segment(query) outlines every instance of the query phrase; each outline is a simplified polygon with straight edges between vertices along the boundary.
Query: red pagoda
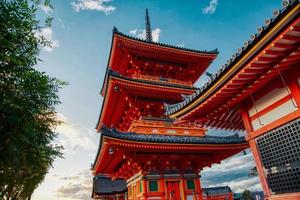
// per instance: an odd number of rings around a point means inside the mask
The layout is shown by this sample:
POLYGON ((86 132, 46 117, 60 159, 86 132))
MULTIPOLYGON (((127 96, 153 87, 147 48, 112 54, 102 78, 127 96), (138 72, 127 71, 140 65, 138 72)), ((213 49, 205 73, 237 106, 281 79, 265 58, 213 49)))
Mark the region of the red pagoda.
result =
MULTIPOLYGON (((202 191, 199 176, 202 169, 215 163, 219 163, 223 160, 245 149, 248 145, 243 138, 237 136, 223 137, 215 137, 206 135, 206 126, 191 123, 179 124, 167 116, 165 111, 171 104, 175 106, 183 100, 195 98, 201 92, 193 85, 217 56, 217 50, 209 51, 200 51, 163 44, 152 41, 151 28, 147 9, 146 11, 146 40, 139 39, 128 36, 120 32, 114 27, 113 32, 111 49, 103 87, 101 93, 104 98, 101 112, 96 130, 101 133, 101 138, 98 153, 92 168, 93 173, 99 182, 97 186, 101 188, 101 176, 110 177, 112 181, 120 178, 126 180, 128 191, 125 195, 120 197, 134 200, 143 199, 158 199, 179 200, 202 199, 202 191)), ((101 193, 93 193, 94 200, 102 198, 101 193)))
POLYGON ((216 74, 212 75, 211 81, 204 85, 197 95, 176 105, 170 105, 166 114, 171 118, 176 120, 175 124, 191 124, 225 130, 246 130, 247 138, 255 160, 258 173, 266 199, 271 200, 300 200, 300 194, 300 69, 300 4, 298 0, 283 0, 282 9, 273 11, 273 17, 265 20, 265 24, 240 48, 216 74))

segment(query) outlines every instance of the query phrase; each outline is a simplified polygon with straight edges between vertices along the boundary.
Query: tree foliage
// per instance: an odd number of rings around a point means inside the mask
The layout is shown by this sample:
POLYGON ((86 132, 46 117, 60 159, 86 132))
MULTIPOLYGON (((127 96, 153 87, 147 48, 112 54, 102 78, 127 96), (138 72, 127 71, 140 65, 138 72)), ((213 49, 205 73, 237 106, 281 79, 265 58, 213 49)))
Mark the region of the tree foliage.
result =
MULTIPOLYGON (((54 129, 60 122, 56 117, 55 106, 60 103, 58 93, 64 82, 49 76, 42 72, 37 71, 34 67, 37 64, 40 47, 50 45, 44 37, 38 37, 36 33, 42 29, 41 21, 37 20, 36 13, 38 8, 42 4, 50 5, 48 0, 41 2, 37 0, 0 0, 0 199, 30 199, 31 195, 37 186, 41 183, 56 157, 61 157, 61 146, 54 145, 53 142, 56 136, 54 129)), ((50 25, 51 18, 45 20, 44 27, 50 25)))
POLYGON ((251 192, 251 191, 246 189, 246 190, 243 191, 242 195, 242 199, 245 200, 251 200, 252 199, 251 192))

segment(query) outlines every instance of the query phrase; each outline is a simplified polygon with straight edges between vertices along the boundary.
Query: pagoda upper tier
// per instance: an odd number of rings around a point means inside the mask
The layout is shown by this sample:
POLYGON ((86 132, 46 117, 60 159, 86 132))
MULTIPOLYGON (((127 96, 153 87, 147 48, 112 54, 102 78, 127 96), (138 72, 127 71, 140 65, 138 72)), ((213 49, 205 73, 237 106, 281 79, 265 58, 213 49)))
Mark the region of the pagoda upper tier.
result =
MULTIPOLYGON (((126 35, 120 32, 114 27, 113 32, 112 41, 110 54, 108 62, 107 73, 110 69, 124 76, 131 78, 160 82, 171 83, 179 85, 183 85, 192 86, 215 58, 219 52, 216 49, 211 51, 202 51, 179 47, 151 41, 140 39, 126 35)), ((103 96, 106 91, 107 72, 101 93, 103 96)))

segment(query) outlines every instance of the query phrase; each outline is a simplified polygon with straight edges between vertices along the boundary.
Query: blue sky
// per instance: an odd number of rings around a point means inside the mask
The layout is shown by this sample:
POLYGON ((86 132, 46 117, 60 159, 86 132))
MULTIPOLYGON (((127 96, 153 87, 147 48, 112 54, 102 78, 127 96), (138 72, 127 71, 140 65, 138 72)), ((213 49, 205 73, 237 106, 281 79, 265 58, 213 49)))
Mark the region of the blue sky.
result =
MULTIPOLYGON (((103 80, 109 54, 113 26, 117 27, 121 32, 134 35, 138 37, 143 37, 145 7, 149 9, 154 38, 160 42, 202 50, 211 50, 217 48, 220 52, 218 57, 208 70, 212 73, 228 60, 235 51, 254 33, 258 27, 264 24, 264 20, 272 16, 273 10, 280 8, 281 0, 195 0, 184 1, 174 0, 153 0, 149 1, 135 0, 52 0, 53 10, 41 6, 39 17, 44 17, 48 15, 54 17, 52 28, 46 28, 40 33, 53 42, 53 48, 42 49, 40 57, 44 61, 37 64, 38 69, 66 81, 70 84, 63 88, 60 94, 62 103, 57 109, 61 119, 65 121, 65 124, 57 128, 59 136, 56 142, 65 145, 65 159, 58 159, 44 181, 34 194, 33 200, 76 199, 87 199, 91 193, 92 178, 89 168, 95 157, 100 136, 94 130, 99 114, 102 102, 102 98, 99 94, 103 80)), ((260 189, 257 177, 248 177, 248 171, 255 165, 250 152, 246 155, 238 155, 208 169, 202 173, 202 182, 204 187, 228 184, 236 191, 240 191, 246 188, 260 189)), ((202 77, 196 85, 201 85, 208 77, 202 77)))

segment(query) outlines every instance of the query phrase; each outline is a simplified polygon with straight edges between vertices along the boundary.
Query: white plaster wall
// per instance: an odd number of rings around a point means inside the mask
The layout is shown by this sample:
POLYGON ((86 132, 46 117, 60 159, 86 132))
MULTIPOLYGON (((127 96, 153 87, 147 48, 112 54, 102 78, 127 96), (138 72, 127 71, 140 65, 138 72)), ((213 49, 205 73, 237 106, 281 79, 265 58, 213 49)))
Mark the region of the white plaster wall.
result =
POLYGON ((256 114, 256 109, 257 108, 257 112, 258 112, 264 109, 274 103, 281 99, 289 94, 286 88, 276 88, 259 99, 254 102, 256 106, 256 108, 253 106, 252 107, 249 111, 249 115, 250 117, 256 114))
POLYGON ((252 126, 254 131, 276 120, 292 112, 297 110, 297 108, 295 108, 293 103, 292 100, 290 100, 285 103, 281 105, 269 112, 252 121, 252 126), (259 121, 260 120, 263 125, 260 124, 259 121))

